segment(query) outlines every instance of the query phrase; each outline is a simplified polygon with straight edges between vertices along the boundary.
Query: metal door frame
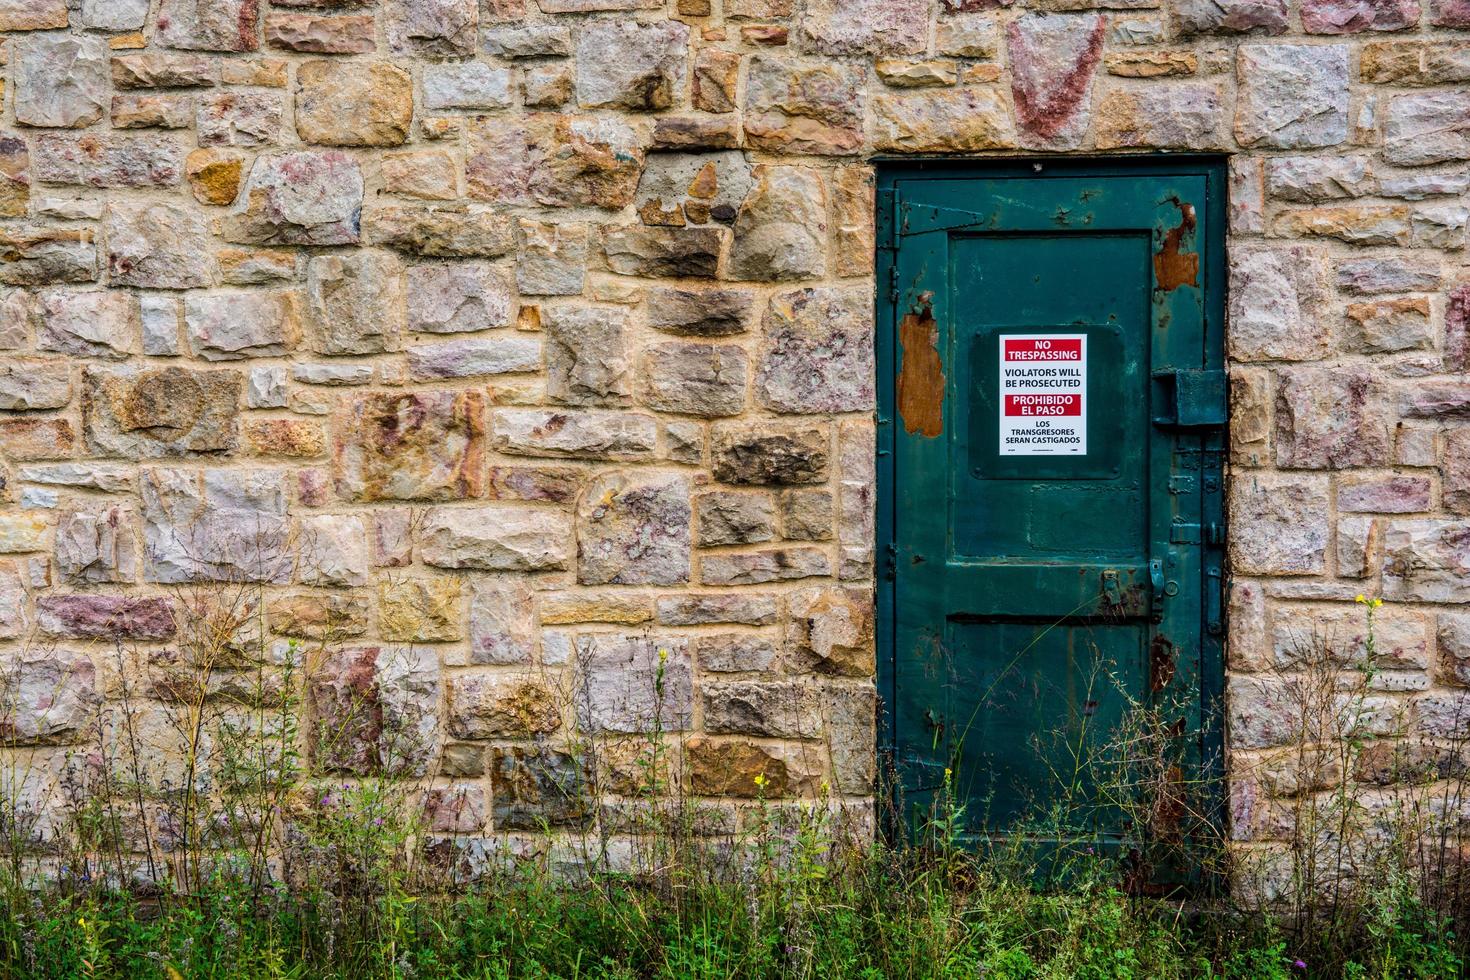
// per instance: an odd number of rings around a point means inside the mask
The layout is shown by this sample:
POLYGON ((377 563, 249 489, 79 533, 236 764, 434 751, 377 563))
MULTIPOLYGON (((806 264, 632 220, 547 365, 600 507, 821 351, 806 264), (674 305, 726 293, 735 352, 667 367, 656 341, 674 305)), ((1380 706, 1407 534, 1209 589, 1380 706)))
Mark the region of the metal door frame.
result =
MULTIPOLYGON (((1039 157, 980 159, 875 157, 875 330, 877 385, 876 444, 877 519, 875 545, 877 680, 880 708, 878 744, 882 825, 890 838, 901 831, 888 817, 895 812, 896 779, 885 791, 881 784, 893 770, 897 734, 893 716, 897 679, 895 596, 895 394, 897 371, 896 341, 899 293, 896 258, 899 245, 896 182, 918 178, 1012 177, 1040 180, 1055 177, 1204 176, 1207 182, 1205 259, 1204 327, 1206 351, 1218 352, 1221 369, 1229 369, 1225 356, 1228 170, 1226 157, 1217 155, 1152 155, 1101 157, 1039 157)), ((1212 633, 1201 623, 1200 694, 1204 727, 1202 742, 1205 776, 1221 790, 1209 804, 1217 829, 1225 828, 1224 662, 1228 622, 1227 571, 1222 552, 1218 566, 1222 569, 1220 630, 1212 633)), ((1205 493, 1205 518, 1226 527, 1224 505, 1228 468, 1228 425, 1221 445, 1227 452, 1222 485, 1205 493)), ((1212 546, 1223 550, 1223 541, 1212 546)))

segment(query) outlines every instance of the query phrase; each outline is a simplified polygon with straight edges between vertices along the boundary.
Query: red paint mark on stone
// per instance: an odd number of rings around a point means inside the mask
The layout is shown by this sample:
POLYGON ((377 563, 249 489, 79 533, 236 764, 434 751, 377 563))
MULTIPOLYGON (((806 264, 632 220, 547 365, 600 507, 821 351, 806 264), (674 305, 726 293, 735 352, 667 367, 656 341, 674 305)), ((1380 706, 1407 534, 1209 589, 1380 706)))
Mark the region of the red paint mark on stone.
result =
POLYGON ((1026 130, 1044 138, 1055 137, 1071 123, 1081 107, 1101 57, 1105 23, 1100 15, 1085 16, 1025 17, 1010 24, 1007 31, 1012 77, 1011 85, 1017 119, 1026 130))
POLYGON ((257 36, 258 0, 244 0, 240 8, 237 21, 237 29, 239 44, 238 50, 245 51, 258 49, 259 44, 257 36))

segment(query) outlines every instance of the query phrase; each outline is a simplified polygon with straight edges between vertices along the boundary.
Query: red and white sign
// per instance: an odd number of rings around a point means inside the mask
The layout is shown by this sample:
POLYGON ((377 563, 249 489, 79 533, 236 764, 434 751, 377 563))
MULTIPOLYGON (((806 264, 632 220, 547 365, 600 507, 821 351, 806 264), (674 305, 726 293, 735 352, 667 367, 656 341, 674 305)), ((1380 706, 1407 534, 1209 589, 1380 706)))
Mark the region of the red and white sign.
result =
POLYGON ((1070 334, 1000 335, 999 454, 1003 456, 1086 455, 1086 380, 1087 362, 1086 335, 1070 334))

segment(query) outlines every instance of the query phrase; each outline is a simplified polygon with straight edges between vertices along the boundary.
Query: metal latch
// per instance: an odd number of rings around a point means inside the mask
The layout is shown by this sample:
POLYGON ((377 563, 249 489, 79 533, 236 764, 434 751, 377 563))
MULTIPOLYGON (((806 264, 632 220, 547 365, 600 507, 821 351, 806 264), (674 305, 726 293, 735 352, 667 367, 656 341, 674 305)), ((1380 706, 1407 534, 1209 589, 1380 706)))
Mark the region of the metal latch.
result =
POLYGON ((1224 544, 1224 527, 1218 522, 1193 523, 1176 520, 1171 523, 1170 532, 1170 544, 1195 544, 1218 545, 1224 544))
POLYGON ((1154 424, 1178 427, 1216 427, 1227 423, 1227 383, 1226 372, 1222 370, 1169 370, 1153 372, 1153 420, 1154 424))

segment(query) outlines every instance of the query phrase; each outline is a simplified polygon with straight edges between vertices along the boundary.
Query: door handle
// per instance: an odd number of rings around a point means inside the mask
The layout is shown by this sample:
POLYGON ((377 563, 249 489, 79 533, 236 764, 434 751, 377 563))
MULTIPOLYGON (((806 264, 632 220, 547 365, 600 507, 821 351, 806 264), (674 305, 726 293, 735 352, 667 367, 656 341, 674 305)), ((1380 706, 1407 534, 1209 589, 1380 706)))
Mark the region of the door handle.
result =
POLYGON ((1161 622, 1163 617, 1163 603, 1165 591, 1163 560, 1157 558, 1149 560, 1149 571, 1151 588, 1150 593, 1150 604, 1152 621, 1156 623, 1161 622))

